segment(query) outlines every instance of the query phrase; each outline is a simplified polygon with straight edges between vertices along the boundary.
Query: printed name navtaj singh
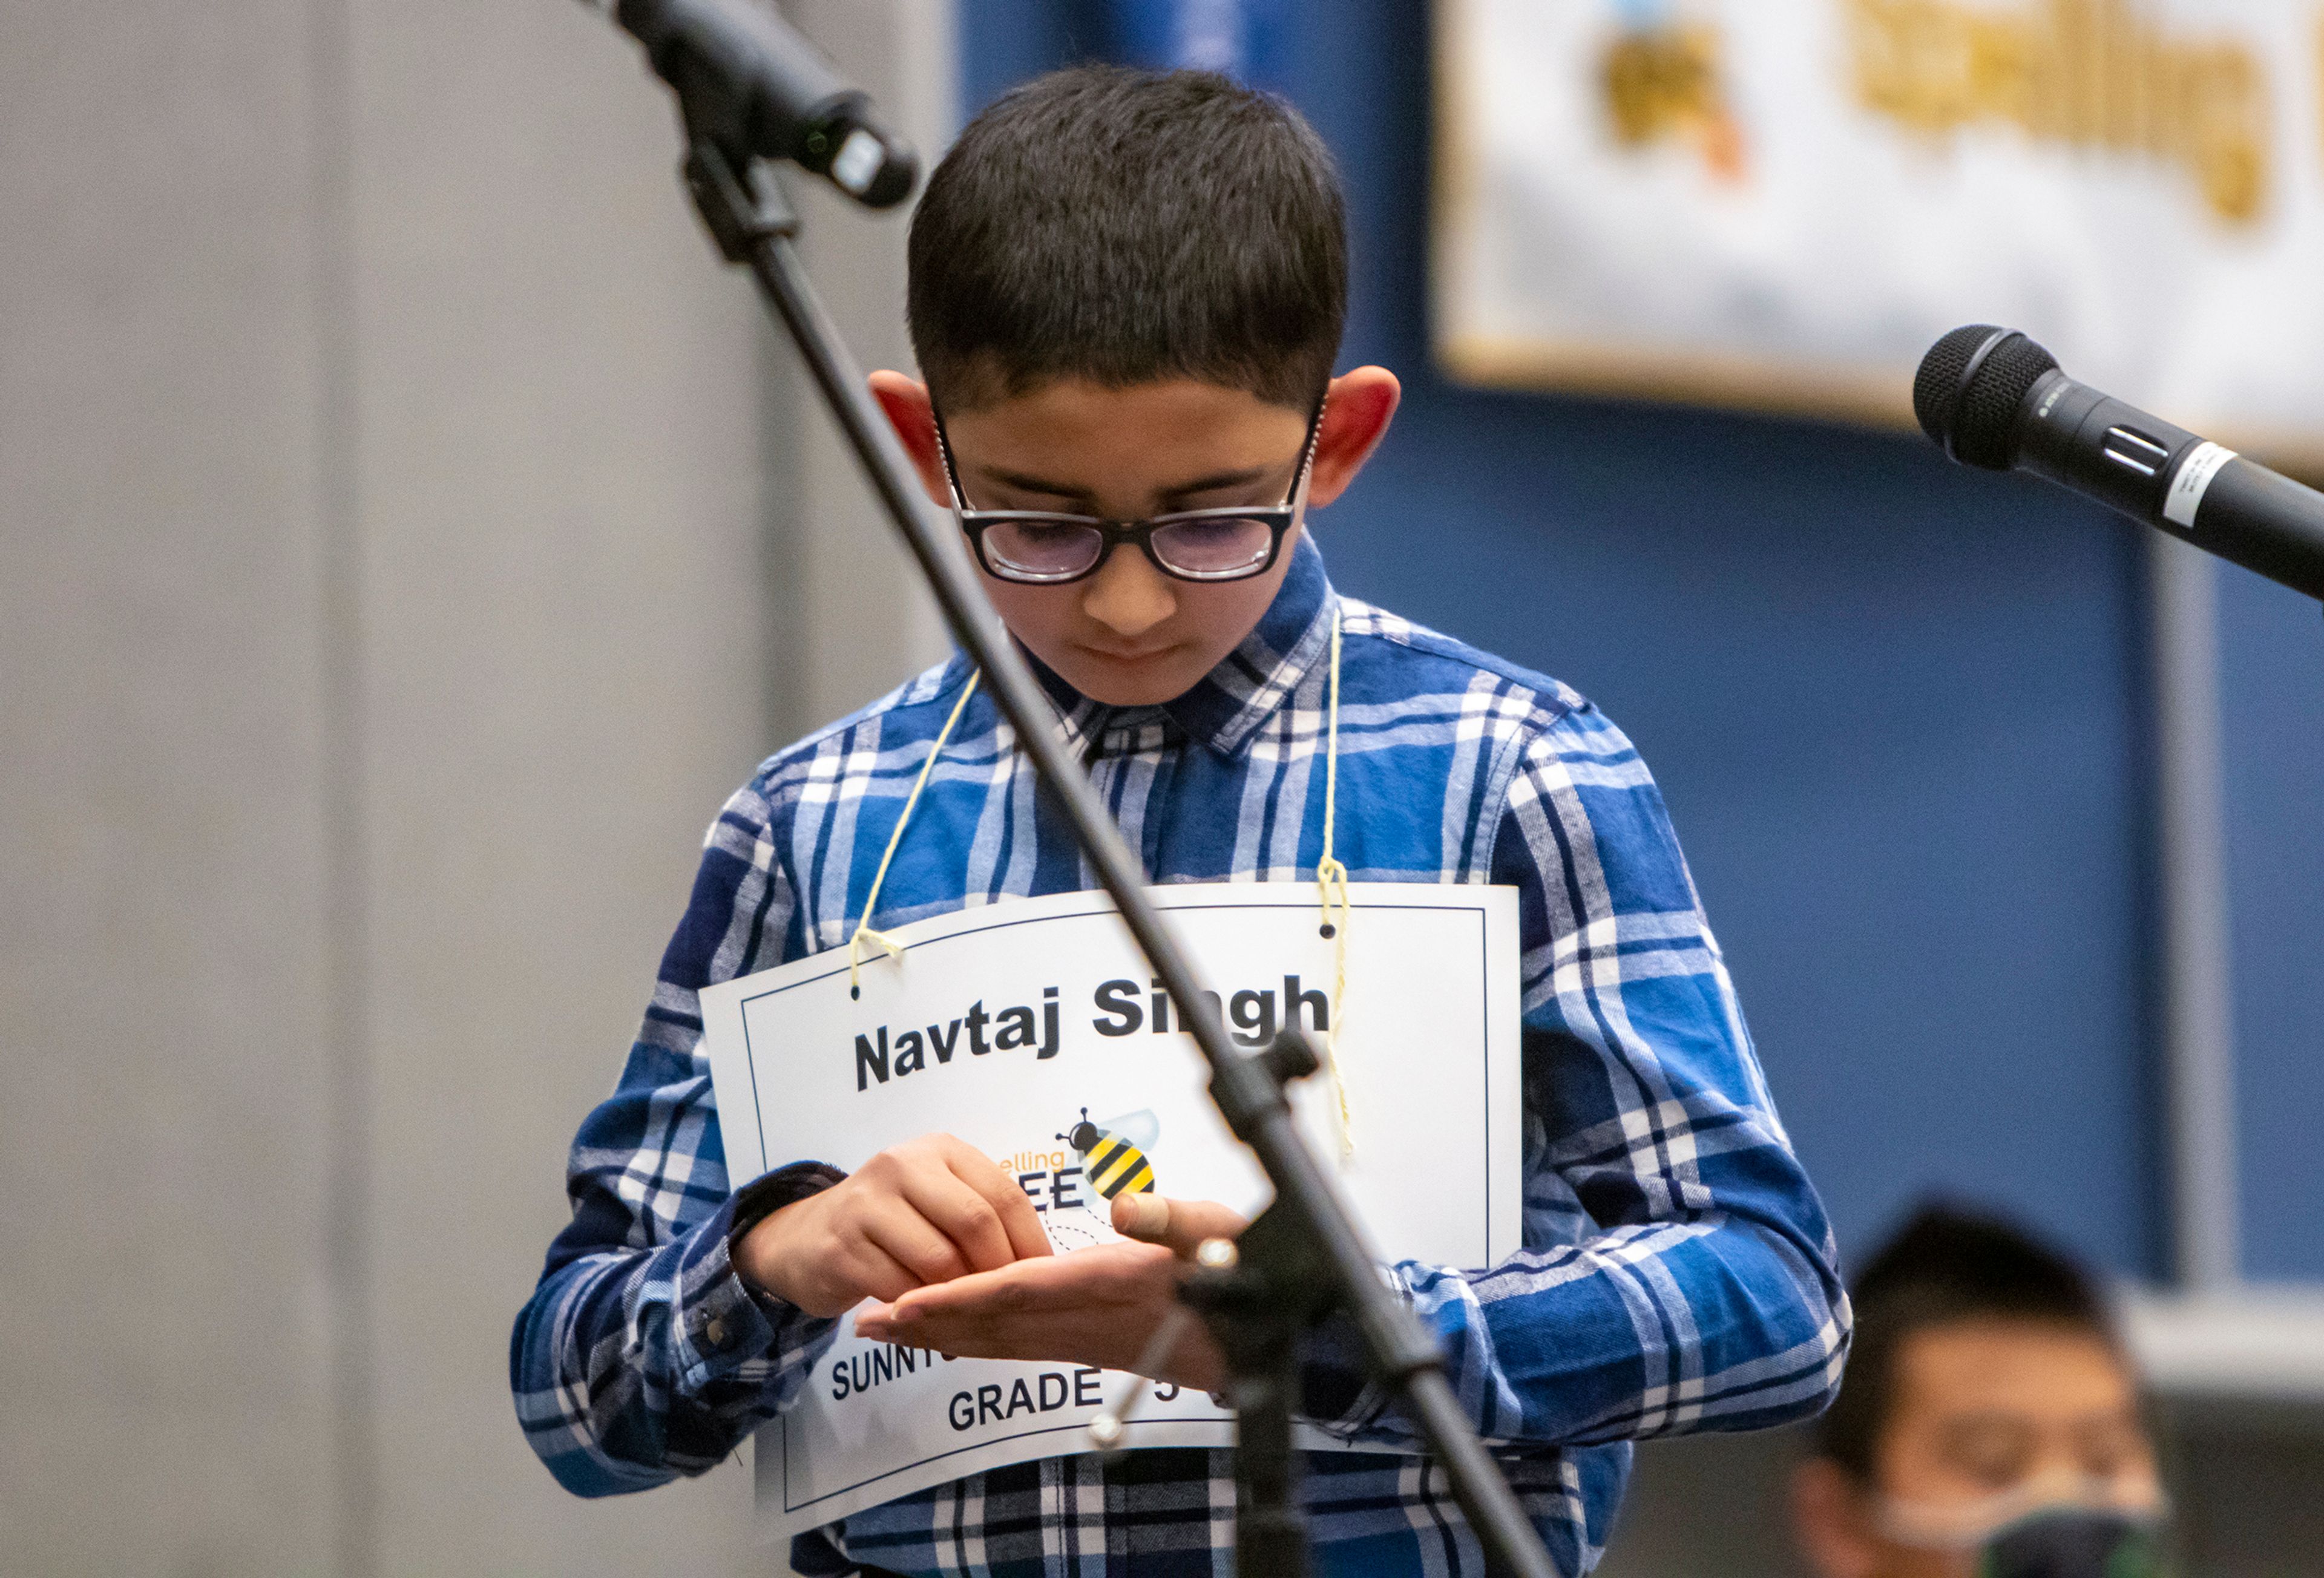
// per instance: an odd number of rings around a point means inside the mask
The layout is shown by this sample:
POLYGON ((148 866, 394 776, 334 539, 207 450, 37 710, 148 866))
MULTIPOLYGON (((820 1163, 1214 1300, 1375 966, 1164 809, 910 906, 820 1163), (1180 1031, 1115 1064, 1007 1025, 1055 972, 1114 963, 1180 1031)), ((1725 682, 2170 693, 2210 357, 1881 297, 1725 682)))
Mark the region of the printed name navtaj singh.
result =
MULTIPOLYGON (((1060 990, 1054 986, 1044 989, 1038 1016, 1029 1004, 988 1011, 982 997, 953 1019, 894 1032, 886 1023, 853 1038, 858 1091, 919 1072, 930 1065, 948 1066, 962 1050, 976 1060, 994 1052, 1032 1048, 1037 1060, 1052 1059, 1061 1050, 1060 990)), ((1273 988, 1204 994, 1213 1013, 1223 1015, 1238 1042, 1254 1048, 1271 1043, 1279 1028, 1304 1019, 1317 1034, 1330 1030, 1331 1009, 1326 992, 1304 986, 1299 974, 1283 976, 1280 998, 1273 988)), ((1158 979, 1143 987, 1136 980, 1112 979, 1097 985, 1090 1000, 1099 1012, 1090 1023, 1099 1036, 1120 1039, 1145 1030, 1154 1035, 1185 1032, 1185 1015, 1182 1007, 1176 1011, 1158 979)))

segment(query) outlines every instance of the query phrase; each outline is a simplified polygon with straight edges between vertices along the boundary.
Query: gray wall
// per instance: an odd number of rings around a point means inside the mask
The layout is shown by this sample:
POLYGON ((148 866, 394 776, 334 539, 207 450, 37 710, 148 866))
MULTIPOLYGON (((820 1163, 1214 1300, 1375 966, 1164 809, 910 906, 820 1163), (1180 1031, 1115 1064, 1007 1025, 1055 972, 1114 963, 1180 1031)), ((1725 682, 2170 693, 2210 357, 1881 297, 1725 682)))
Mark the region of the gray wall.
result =
MULTIPOLYGON (((860 470, 784 346, 776 360, 773 385, 796 420, 796 463, 780 502, 799 524, 793 534, 790 629, 800 665, 779 697, 787 737, 841 718, 950 651, 939 616, 908 555, 861 480, 860 470)), ((957 69, 954 0, 787 0, 782 9, 868 92, 930 162, 950 138, 957 120, 957 69)), ((868 216, 821 182, 792 182, 804 225, 802 252, 834 316, 847 328, 852 350, 866 368, 914 369, 904 322, 905 244, 903 211, 868 216)))
POLYGON ((0 26, 0 983, 7 1076, 0 1113, 0 1537, 27 1571, 284 1572, 335 1537, 335 1332, 325 1250, 333 1170, 326 1149, 337 1054, 325 1045, 330 1022, 322 583, 325 561, 314 121, 302 8, 283 3, 161 26, 97 7, 6 6, 0 26))
MULTIPOLYGON (((0 6, 0 1008, 6 1087, 0 1106, 0 1567, 28 1573, 706 1573, 780 1570, 747 1543, 748 1468, 645 1498, 584 1505, 558 1491, 522 1444, 505 1393, 506 1331, 564 1212, 561 1157, 576 1122, 614 1077, 716 805, 793 724, 868 699, 932 654, 935 628, 848 521, 791 507, 802 472, 839 513, 849 479, 796 453, 798 401, 742 278, 717 271, 676 184, 673 117, 632 48, 570 0, 266 0, 225 6, 0 6)), ((849 311, 884 310, 860 280, 849 311)))

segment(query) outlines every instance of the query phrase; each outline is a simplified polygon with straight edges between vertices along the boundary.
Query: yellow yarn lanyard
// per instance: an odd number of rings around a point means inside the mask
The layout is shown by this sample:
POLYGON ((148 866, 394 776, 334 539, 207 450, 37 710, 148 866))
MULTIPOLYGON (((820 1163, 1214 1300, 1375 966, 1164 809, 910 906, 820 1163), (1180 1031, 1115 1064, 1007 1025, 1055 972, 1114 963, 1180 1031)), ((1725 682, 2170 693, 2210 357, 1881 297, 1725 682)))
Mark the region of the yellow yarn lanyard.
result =
POLYGON ((1352 1158, 1354 1151, 1352 1109, 1346 1079, 1335 1049, 1343 1026, 1348 932, 1351 913, 1348 868, 1333 853, 1341 691, 1342 610, 1335 598, 1331 635, 1326 748, 1326 781, 1322 845, 1317 867, 1321 933, 1333 943, 1334 974, 1330 1022, 1324 1032, 1324 1060, 1333 1083, 1342 1160, 1352 1158))
MULTIPOLYGON (((1354 1155, 1352 1108, 1336 1049, 1343 1023, 1348 930, 1351 913, 1348 868, 1333 855, 1341 689, 1342 615, 1336 600, 1333 610, 1328 682, 1324 824, 1317 870, 1322 935, 1333 942, 1334 973, 1329 1023, 1324 1033, 1324 1061, 1333 1082, 1342 1159, 1354 1155)), ((977 686, 982 672, 973 673, 932 746, 889 840, 869 890, 859 923, 849 940, 851 996, 860 996, 860 973, 865 943, 900 962, 905 946, 870 925, 886 875, 936 761, 977 686)))
POLYGON ((943 748, 963 713, 981 678, 981 671, 973 671, 965 687, 932 746, 890 839, 869 890, 859 923, 849 942, 851 997, 860 996, 860 968, 862 961, 862 946, 868 941, 893 959, 901 960, 905 952, 903 946, 870 925, 882 885, 902 836, 943 748))

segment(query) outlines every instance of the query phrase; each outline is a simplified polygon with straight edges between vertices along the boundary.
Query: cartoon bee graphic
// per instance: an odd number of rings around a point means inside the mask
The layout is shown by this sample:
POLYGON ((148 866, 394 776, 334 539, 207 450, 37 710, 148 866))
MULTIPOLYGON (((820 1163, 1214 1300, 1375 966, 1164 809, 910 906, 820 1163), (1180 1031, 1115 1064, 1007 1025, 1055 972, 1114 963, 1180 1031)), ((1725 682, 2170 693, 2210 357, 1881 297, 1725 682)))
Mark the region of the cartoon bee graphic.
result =
POLYGON ((1090 1121, 1087 1107, 1083 1107, 1081 1120, 1058 1138, 1069 1143, 1083 1158, 1087 1180, 1096 1193, 1108 1200, 1123 1192, 1152 1192, 1156 1187, 1154 1172, 1143 1148, 1154 1145, 1158 1138, 1159 1123, 1151 1110, 1142 1110, 1099 1124, 1090 1121))

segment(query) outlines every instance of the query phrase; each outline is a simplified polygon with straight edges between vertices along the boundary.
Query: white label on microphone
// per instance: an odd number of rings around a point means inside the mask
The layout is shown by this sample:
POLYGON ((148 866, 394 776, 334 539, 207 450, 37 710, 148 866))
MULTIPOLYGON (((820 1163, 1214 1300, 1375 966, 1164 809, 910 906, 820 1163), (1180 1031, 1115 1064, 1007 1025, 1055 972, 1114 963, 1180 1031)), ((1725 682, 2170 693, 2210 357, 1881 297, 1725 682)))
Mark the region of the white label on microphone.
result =
POLYGON ((2236 458, 2237 453, 2209 441, 2199 444, 2178 466, 2166 498, 2164 514, 2168 521, 2190 530, 2193 529, 2198 511, 2213 479, 2227 463, 2236 458))
POLYGON ((878 139, 867 131, 859 128, 853 131, 843 142, 831 165, 831 175, 835 183, 850 193, 860 196, 866 190, 885 162, 885 152, 878 139))

